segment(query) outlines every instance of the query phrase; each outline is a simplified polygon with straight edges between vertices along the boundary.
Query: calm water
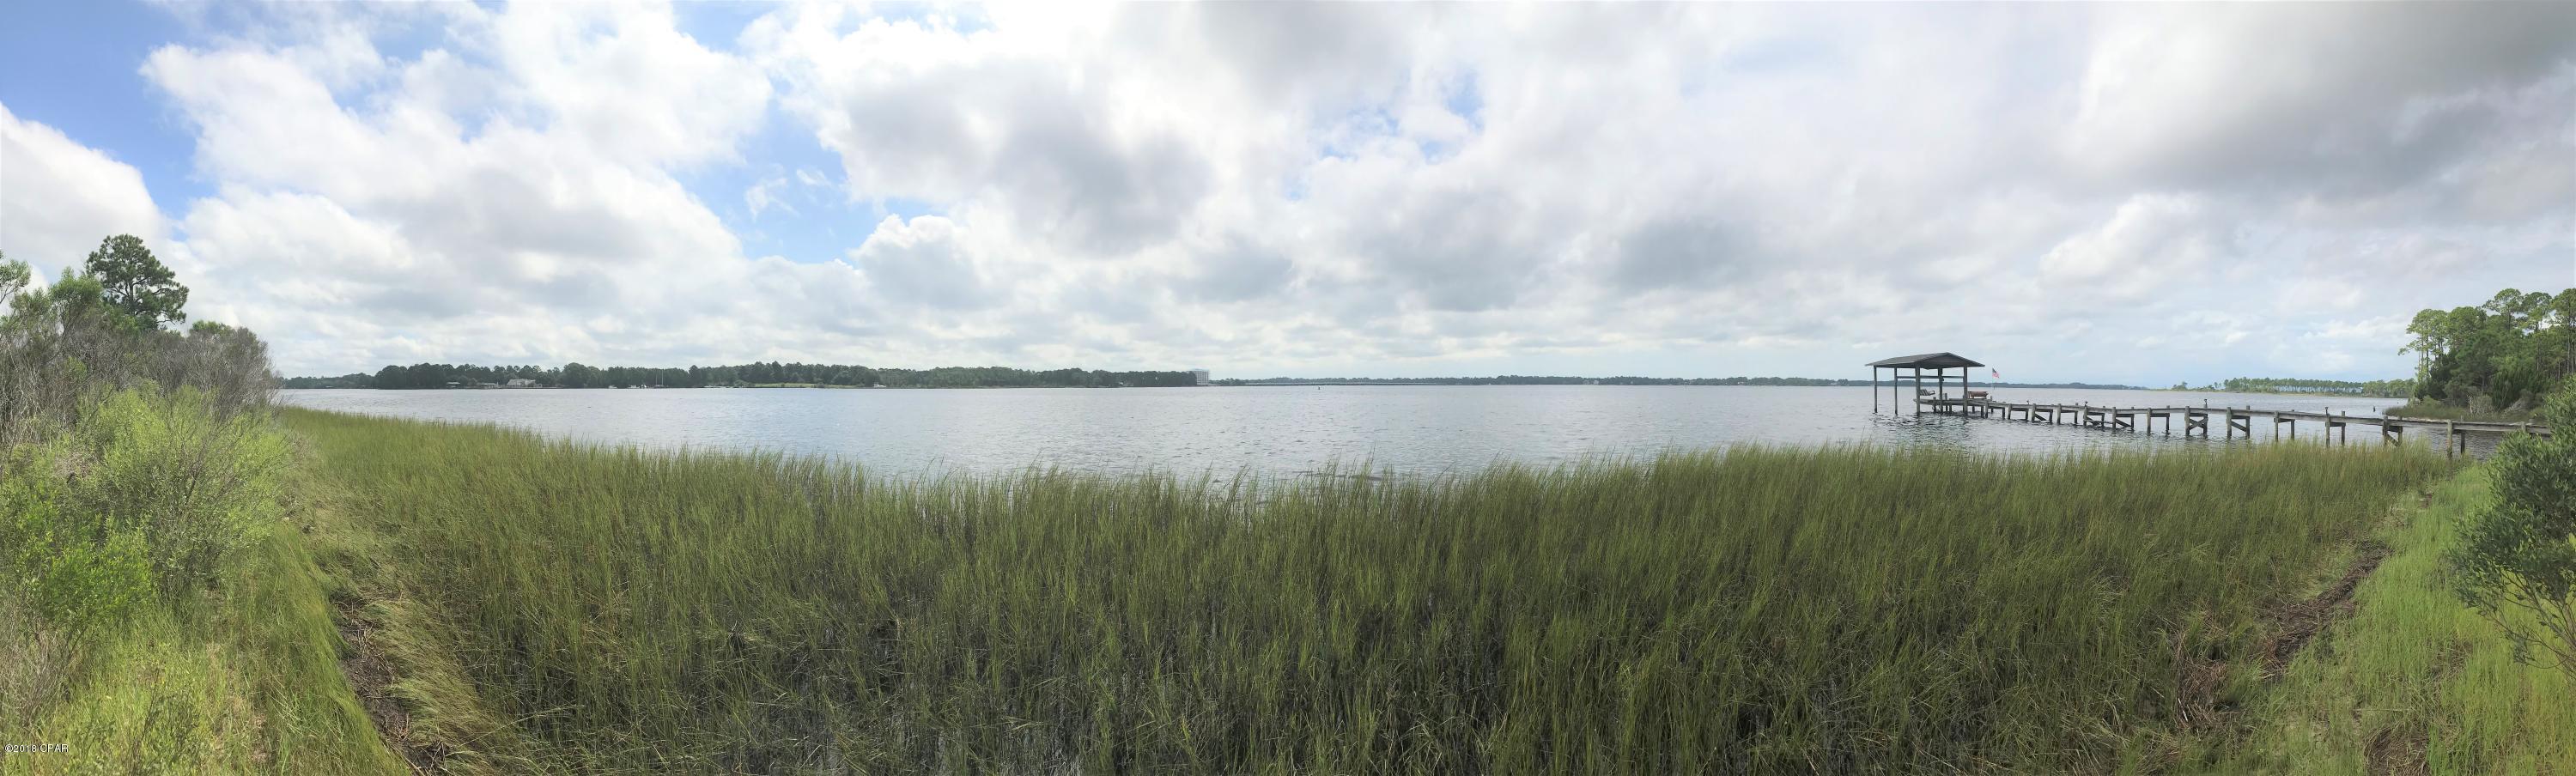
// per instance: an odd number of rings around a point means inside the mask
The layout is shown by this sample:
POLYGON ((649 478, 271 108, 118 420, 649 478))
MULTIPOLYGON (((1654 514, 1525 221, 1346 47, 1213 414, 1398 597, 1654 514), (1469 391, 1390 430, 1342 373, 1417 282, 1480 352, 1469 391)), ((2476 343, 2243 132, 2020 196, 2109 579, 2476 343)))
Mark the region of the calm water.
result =
MULTIPOLYGON (((668 448, 751 449, 825 455, 887 470, 917 472, 1013 470, 1037 464, 1105 472, 1153 468, 1185 472, 1252 470, 1276 474, 1308 474, 1338 463, 1419 472, 1477 466, 1497 460, 1555 463, 1601 454, 1639 454, 1749 442, 1804 445, 1854 442, 1994 451, 2046 451, 2229 443, 1973 418, 1874 414, 1868 388, 1629 386, 1329 386, 1138 389, 845 390, 834 389, 283 391, 284 400, 300 406, 406 418, 499 423, 560 437, 668 448)), ((2391 399, 2095 390, 1996 389, 1996 399, 2120 406, 2227 405, 2377 414, 2391 399)), ((2320 424, 2299 424, 2302 441, 2322 435, 2320 424)), ((2375 431, 2354 429, 2353 442, 2375 441, 2375 431)), ((2270 423, 2258 420, 2257 431, 2268 439, 2270 423)))

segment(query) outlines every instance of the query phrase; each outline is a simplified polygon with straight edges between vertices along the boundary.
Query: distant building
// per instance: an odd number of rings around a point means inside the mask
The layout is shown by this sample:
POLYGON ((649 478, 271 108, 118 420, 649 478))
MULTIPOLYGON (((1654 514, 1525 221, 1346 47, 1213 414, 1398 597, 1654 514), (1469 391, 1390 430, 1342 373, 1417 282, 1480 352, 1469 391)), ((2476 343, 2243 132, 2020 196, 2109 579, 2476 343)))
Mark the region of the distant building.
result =
POLYGON ((1207 386, 1211 384, 1209 370, 1203 369, 1193 369, 1188 371, 1192 375, 1195 386, 1207 386))
POLYGON ((534 388, 536 383, 533 379, 522 378, 509 379, 505 384, 507 388, 534 388))

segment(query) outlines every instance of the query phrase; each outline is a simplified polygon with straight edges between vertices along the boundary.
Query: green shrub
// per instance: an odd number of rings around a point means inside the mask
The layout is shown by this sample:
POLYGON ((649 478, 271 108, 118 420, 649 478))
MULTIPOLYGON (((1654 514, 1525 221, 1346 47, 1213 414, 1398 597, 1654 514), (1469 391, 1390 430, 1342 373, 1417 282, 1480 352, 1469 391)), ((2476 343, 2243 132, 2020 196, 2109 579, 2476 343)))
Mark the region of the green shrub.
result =
POLYGON ((0 545, 11 549, 0 561, 5 561, 10 595, 61 629, 82 630, 117 621, 153 594, 153 582, 144 542, 138 531, 110 529, 78 508, 67 508, 63 485, 51 477, 56 461, 50 454, 25 456, 11 468, 13 474, 0 482, 0 513, 10 516, 0 527, 0 545))
POLYGON ((104 543, 73 542, 61 546, 58 553, 28 565, 30 599, 48 620, 76 632, 119 621, 152 596, 153 581, 140 533, 116 532, 104 543))
POLYGON ((79 504, 101 518, 105 535, 134 530, 143 535, 151 564, 165 594, 211 583, 225 555, 257 541, 278 518, 279 479, 287 462, 287 447, 264 415, 252 413, 219 418, 195 388, 183 388, 166 398, 148 390, 118 391, 93 407, 73 434, 72 445, 86 460, 87 470, 75 480, 79 504))
POLYGON ((51 625, 12 597, 8 591, 0 591, 0 634, 8 634, 0 640, 0 735, 24 741, 23 729, 40 708, 57 698, 65 684, 70 655, 68 634, 62 629, 51 625))
POLYGON ((2466 527, 2464 540, 2453 549, 2450 559, 2461 598, 2503 628, 2515 645, 2518 659, 2553 663, 2576 675, 2576 440, 2567 433, 2576 429, 2576 381, 2558 390, 2538 414, 2537 421, 2560 432, 2552 437, 2517 435, 2504 442, 2490 462, 2497 498, 2466 527), (2544 651, 2554 660, 2538 660, 2534 648, 2544 651))
POLYGON ((0 554, 13 595, 60 626, 81 627, 112 621, 157 590, 170 596, 212 582, 225 557, 259 539, 278 518, 278 484, 288 457, 285 443, 263 414, 244 413, 221 419, 192 387, 168 395, 146 388, 116 392, 90 408, 69 436, 12 451, 6 477, 0 479, 0 554))

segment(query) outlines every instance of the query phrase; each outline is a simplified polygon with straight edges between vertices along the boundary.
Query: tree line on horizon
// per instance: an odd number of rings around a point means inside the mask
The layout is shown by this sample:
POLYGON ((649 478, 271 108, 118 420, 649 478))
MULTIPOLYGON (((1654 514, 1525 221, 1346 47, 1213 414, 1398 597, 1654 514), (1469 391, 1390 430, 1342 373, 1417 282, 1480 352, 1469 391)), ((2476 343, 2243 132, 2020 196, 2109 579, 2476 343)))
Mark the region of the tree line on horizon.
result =
POLYGON ((2196 387, 2178 383, 2173 390, 2219 391, 2241 393, 2322 393, 2391 398, 2408 398, 2414 394, 2415 380, 2406 378, 2368 381, 2349 381, 2295 378, 2237 377, 2196 387))
POLYGON ((925 369, 871 368, 863 365, 787 363, 772 361, 727 366, 671 368, 635 367, 597 367, 574 362, 558 367, 425 363, 408 366, 388 365, 374 373, 352 373, 335 377, 296 377, 284 381, 287 388, 424 389, 467 388, 509 384, 513 380, 528 380, 535 386, 555 388, 689 388, 779 385, 915 388, 1060 387, 1175 387, 1195 385, 1195 375, 1186 371, 1113 371, 1070 368, 1038 371, 1003 367, 944 367, 925 369))
MULTIPOLYGON (((1564 376, 1499 375, 1495 376, 1393 378, 1303 378, 1283 377, 1215 380, 1213 384, 1230 386, 1260 384, 1287 385, 1322 384, 1418 385, 1630 385, 1868 387, 1874 384, 1871 380, 1786 377, 1667 378, 1631 376, 1594 377, 1564 376)), ((2138 389, 2135 385, 2075 383, 2024 383, 1975 381, 1977 387, 2105 389, 2138 389)), ((1875 384, 1883 388, 1892 381, 1882 380, 1875 384)))
POLYGON ((2483 305, 2420 310, 2406 330, 2415 337, 2400 353, 2416 353, 2420 360, 2413 395, 2416 400, 2485 411, 2523 412, 2537 405, 2548 391, 2576 376, 2576 288, 2554 294, 2504 289, 2483 305))

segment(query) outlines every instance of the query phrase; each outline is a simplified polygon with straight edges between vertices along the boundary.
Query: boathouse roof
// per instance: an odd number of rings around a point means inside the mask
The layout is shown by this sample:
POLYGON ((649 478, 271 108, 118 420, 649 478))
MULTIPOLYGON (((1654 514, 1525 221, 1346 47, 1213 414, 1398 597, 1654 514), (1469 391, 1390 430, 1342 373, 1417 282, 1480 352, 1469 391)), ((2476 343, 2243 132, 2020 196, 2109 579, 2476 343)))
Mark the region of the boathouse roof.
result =
POLYGON ((1872 362, 1867 365, 1875 367, 1937 369, 1983 367, 1984 364, 1947 352, 1939 352, 1895 357, 1872 362))

